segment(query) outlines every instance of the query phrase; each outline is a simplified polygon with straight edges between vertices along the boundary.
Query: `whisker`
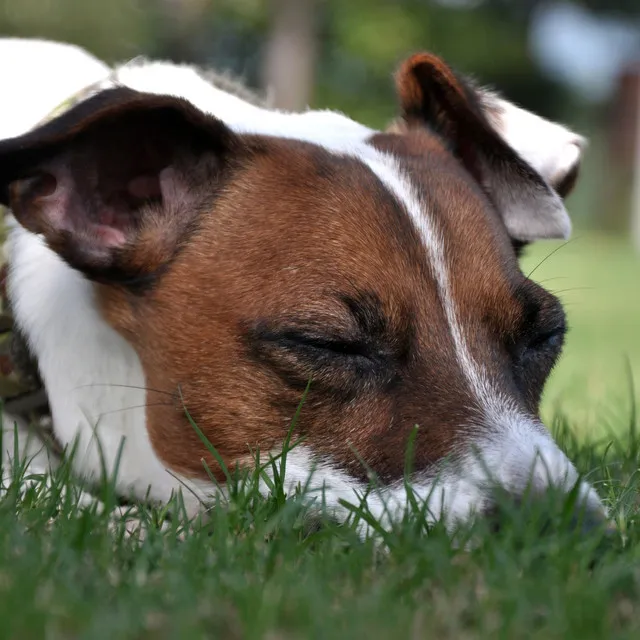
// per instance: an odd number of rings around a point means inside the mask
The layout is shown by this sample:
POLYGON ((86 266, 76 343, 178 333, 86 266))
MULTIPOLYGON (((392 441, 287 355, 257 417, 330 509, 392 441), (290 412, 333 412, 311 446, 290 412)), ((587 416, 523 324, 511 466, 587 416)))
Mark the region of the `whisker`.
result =
POLYGON ((167 395, 175 398, 175 392, 171 392, 142 386, 128 385, 113 383, 89 383, 91 384, 81 385, 75 388, 78 389, 99 386, 113 387, 126 388, 140 390, 167 395))
POLYGON ((527 278, 531 278, 531 277, 536 270, 550 258, 554 255, 561 249, 578 239, 579 238, 575 238, 565 242, 553 250, 544 258, 528 273, 527 278))
POLYGON ((559 280, 565 280, 569 278, 566 276, 554 276, 556 277, 545 278, 547 279, 536 281, 541 285, 552 281, 559 280))
POLYGON ((568 292, 577 291, 595 291, 597 287, 588 287, 584 286, 586 287, 574 287, 558 290, 553 290, 550 292, 556 295, 568 292))
POLYGON ((106 411, 100 413, 100 417, 107 415, 116 413, 126 411, 137 409, 155 407, 175 407, 175 404, 170 402, 160 402, 156 403, 149 403, 137 405, 106 411))

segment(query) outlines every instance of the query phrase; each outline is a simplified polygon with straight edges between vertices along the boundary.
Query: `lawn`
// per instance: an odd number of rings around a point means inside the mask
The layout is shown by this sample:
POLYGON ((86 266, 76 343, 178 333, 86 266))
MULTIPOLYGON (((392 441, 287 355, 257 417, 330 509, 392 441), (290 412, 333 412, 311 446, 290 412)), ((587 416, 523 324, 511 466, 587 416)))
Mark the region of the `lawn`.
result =
MULTIPOLYGON (((412 639, 521 638, 640 638, 640 535, 637 482, 640 448, 625 357, 640 376, 638 262, 621 242, 587 234, 554 253, 533 274, 567 301, 571 328, 566 355, 554 374, 545 399, 545 415, 558 434, 559 441, 608 502, 620 531, 610 537, 597 530, 584 534, 568 526, 569 504, 555 496, 536 506, 508 513, 498 534, 481 523, 451 540, 439 527, 425 533, 421 517, 413 513, 384 539, 386 547, 358 540, 353 527, 327 524, 310 532, 300 496, 284 497, 278 485, 267 500, 257 495, 257 476, 245 478, 227 503, 213 507, 208 521, 185 529, 176 508, 168 530, 154 526, 162 514, 146 510, 140 513, 149 521, 146 538, 125 537, 122 522, 114 528, 105 515, 76 507, 63 469, 49 485, 37 481, 26 491, 23 478, 15 477, 0 504, 0 639, 116 638, 267 638, 272 640, 322 638, 412 639)), ((524 262, 530 271, 555 245, 537 247, 524 262)), ((109 504, 113 498, 108 481, 100 493, 109 504)))

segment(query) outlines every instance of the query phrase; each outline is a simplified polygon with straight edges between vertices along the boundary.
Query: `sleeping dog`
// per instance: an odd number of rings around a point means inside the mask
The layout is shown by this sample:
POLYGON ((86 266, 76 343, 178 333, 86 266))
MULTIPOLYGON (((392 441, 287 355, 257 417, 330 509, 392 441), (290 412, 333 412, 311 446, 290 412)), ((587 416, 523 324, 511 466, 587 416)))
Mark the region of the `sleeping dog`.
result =
MULTIPOLYGON (((378 484, 366 495, 370 510, 389 524, 405 510, 405 450, 415 428, 412 488, 428 505, 429 521, 444 520, 448 527, 494 509, 497 486, 518 500, 527 491, 539 496, 552 487, 568 492, 577 484, 582 503, 595 518, 606 518, 605 507, 558 447, 537 415, 542 388, 561 350, 566 325, 560 301, 521 273, 516 254, 521 245, 543 238, 567 238, 571 227, 562 199, 573 186, 584 142, 580 137, 464 80, 436 56, 423 52, 406 59, 395 75, 400 117, 385 131, 376 131, 333 111, 280 112, 260 106, 217 85, 195 68, 142 60, 111 69, 75 46, 27 41, 4 41, 0 55, 34 63, 2 105, 4 141, 0 142, 0 201, 12 211, 6 251, 9 264, 8 293, 17 326, 36 361, 50 405, 55 440, 63 448, 78 443, 72 467, 79 477, 92 481, 114 468, 123 442, 116 487, 121 495, 162 503, 181 491, 189 514, 197 514, 214 492, 202 460, 222 483, 225 475, 190 423, 194 421, 228 467, 253 465, 254 451, 279 452, 306 387, 310 385, 294 433, 304 441, 288 453, 287 487, 310 481, 309 491, 323 490, 326 505, 338 519, 347 514, 340 501, 358 502, 373 470, 378 484), (42 124, 50 110, 72 96, 77 97, 42 124)), ((15 416, 5 415, 5 428, 17 421, 21 446, 38 466, 58 463, 24 438, 28 427, 15 416)))

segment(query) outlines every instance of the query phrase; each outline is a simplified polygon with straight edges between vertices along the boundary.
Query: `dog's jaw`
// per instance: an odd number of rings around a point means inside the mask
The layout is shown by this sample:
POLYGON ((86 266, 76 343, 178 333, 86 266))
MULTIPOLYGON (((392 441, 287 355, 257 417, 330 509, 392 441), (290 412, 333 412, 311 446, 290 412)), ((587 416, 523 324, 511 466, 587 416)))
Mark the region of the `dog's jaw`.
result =
MULTIPOLYGON (((574 467, 547 432, 532 421, 522 419, 509 427, 507 434, 495 441, 478 442, 476 450, 467 454, 454 465, 434 469, 429 475, 417 474, 412 478, 411 490, 419 506, 424 509, 425 523, 428 527, 442 521, 451 533, 466 525, 473 517, 490 512, 493 504, 492 490, 498 487, 514 496, 523 495, 527 490, 532 500, 542 495, 552 486, 562 492, 570 492, 577 485, 577 501, 594 521, 606 522, 609 514, 594 490, 585 480, 580 480, 574 467)), ((303 443, 288 453, 286 487, 292 494, 297 487, 307 487, 309 496, 317 502, 326 504, 328 513, 342 521, 361 505, 362 496, 366 496, 366 507, 379 524, 388 529, 401 520, 408 509, 407 489, 402 481, 383 488, 374 481, 372 487, 351 477, 327 459, 317 458, 303 443)), ((372 533, 372 528, 361 520, 358 529, 363 536, 372 533)), ((264 493, 269 488, 263 485, 264 493)))

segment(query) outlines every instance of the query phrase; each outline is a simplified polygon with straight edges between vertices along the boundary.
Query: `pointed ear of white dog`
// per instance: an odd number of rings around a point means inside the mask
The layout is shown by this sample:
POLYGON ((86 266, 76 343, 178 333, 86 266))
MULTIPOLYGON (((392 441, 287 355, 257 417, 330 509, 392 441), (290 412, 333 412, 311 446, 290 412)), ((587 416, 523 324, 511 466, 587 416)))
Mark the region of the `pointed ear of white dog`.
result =
POLYGON ((519 107, 489 92, 483 92, 482 101, 485 107, 485 112, 494 127, 508 144, 544 178, 563 199, 572 191, 577 178, 583 153, 587 143, 586 139, 560 124, 550 121, 519 107))

